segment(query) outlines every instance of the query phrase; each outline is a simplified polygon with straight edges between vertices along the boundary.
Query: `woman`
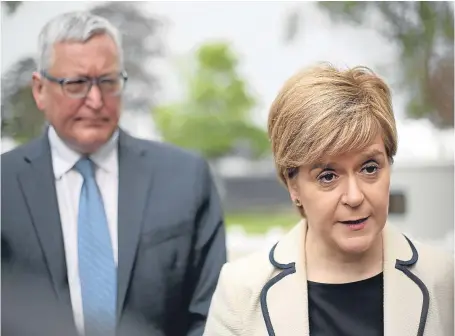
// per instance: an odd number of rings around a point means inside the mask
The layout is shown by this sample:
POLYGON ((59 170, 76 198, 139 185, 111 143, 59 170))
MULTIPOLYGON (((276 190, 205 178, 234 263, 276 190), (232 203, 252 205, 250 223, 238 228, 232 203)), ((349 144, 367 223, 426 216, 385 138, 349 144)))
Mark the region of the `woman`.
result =
POLYGON ((335 336, 453 336, 454 312, 453 282, 454 276, 453 258, 449 255, 409 239, 387 223, 391 166, 397 150, 397 134, 389 89, 385 83, 367 68, 359 67, 341 71, 329 65, 319 65, 298 73, 287 81, 271 107, 268 128, 278 175, 288 189, 292 200, 302 216, 302 220, 269 251, 257 253, 224 266, 213 298, 205 331, 206 336, 220 335, 335 336))

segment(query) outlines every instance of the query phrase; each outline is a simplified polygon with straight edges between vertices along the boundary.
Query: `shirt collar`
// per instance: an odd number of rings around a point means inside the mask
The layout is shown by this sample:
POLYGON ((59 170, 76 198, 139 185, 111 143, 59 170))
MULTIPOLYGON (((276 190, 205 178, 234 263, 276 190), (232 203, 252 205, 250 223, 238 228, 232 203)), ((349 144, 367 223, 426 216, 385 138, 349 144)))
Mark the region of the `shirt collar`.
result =
MULTIPOLYGON (((52 155, 53 169, 55 178, 60 179, 65 174, 72 169, 77 162, 82 156, 82 155, 68 146, 57 134, 52 125, 49 129, 48 134, 52 155)), ((119 132, 117 129, 108 142, 101 147, 97 152, 93 153, 90 157, 97 167, 100 168, 109 173, 118 176, 118 152, 117 148, 119 132)))

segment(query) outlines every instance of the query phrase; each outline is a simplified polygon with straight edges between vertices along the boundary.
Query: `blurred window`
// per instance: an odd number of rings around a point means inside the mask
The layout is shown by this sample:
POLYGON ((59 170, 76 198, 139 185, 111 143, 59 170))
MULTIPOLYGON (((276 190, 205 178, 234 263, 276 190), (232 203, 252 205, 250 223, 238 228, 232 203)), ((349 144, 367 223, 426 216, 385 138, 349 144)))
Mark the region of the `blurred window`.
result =
POLYGON ((389 214, 392 214, 401 215, 406 213, 406 198, 404 193, 400 191, 391 191, 389 198, 389 214))

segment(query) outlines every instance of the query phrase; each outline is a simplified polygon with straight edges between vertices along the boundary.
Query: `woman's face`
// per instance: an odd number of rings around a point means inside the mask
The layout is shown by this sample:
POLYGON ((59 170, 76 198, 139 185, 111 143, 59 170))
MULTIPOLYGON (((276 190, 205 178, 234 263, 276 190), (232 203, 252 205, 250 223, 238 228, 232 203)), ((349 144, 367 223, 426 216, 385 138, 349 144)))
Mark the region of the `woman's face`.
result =
POLYGON ((329 246, 345 253, 354 254, 365 252, 378 238, 386 222, 388 212, 390 177, 390 165, 382 138, 378 136, 371 144, 361 151, 348 153, 340 156, 324 157, 322 161, 313 165, 300 167, 299 172, 289 184, 292 200, 299 199, 305 212, 309 230, 312 230, 312 235, 329 246))

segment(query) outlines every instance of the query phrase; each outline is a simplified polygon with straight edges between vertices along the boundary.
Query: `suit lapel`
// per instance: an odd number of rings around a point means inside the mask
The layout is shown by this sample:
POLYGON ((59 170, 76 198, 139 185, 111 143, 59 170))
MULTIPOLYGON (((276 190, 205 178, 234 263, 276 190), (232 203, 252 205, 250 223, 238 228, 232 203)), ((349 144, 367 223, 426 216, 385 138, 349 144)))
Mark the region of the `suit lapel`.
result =
POLYGON ((265 323, 269 336, 294 335, 309 336, 308 306, 307 287, 305 286, 306 280, 306 275, 304 255, 300 241, 304 241, 306 230, 304 221, 294 229, 271 250, 269 258, 271 263, 275 266, 276 270, 273 276, 266 284, 261 292, 260 302, 265 323))
POLYGON ((152 183, 153 169, 150 158, 147 158, 147 150, 141 147, 141 143, 135 140, 121 130, 119 137, 119 174, 118 219, 118 288, 117 311, 119 316, 121 314, 129 282, 139 240, 145 207, 147 203, 149 191, 152 183))
POLYGON ((428 311, 429 301, 429 297, 428 290, 423 283, 416 275, 412 273, 412 267, 418 260, 418 253, 412 243, 400 233, 395 231, 392 227, 387 226, 384 230, 384 336, 391 336, 399 335, 406 336, 423 336, 428 311))
POLYGON ((43 138, 31 144, 31 148, 24 158, 28 166, 19 173, 18 179, 27 205, 31 214, 33 225, 35 229, 47 264, 54 289, 58 298, 66 302, 70 301, 66 278, 66 266, 64 245, 57 198, 55 187, 55 181, 53 173, 51 153, 47 135, 44 135, 43 138))

